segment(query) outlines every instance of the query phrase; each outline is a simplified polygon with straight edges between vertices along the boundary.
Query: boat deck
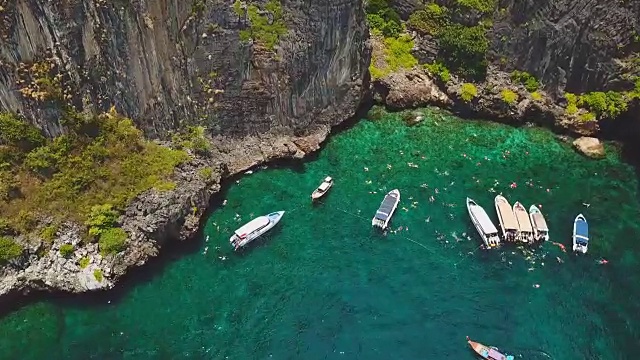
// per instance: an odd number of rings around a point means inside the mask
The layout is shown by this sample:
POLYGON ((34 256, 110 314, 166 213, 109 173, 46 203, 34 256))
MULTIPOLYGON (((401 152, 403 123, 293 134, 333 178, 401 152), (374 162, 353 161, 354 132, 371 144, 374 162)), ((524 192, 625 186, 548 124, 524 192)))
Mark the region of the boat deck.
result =
POLYGON ((398 201, 398 198, 387 194, 385 197, 376 213, 375 218, 384 221, 386 221, 392 213, 398 201))
POLYGON ((523 208, 521 208, 515 207, 514 214, 517 219, 519 226, 520 231, 523 232, 533 232, 533 229, 530 221, 528 212, 523 208))
POLYGON ((496 202, 496 208, 499 213, 502 220, 502 225, 505 230, 519 230, 518 220, 514 214, 511 206, 505 201, 501 201, 499 198, 496 202))
POLYGON ((531 216, 534 222, 533 226, 535 226, 537 230, 544 231, 548 231, 548 227, 544 218, 542 214, 538 213, 533 213, 531 216))

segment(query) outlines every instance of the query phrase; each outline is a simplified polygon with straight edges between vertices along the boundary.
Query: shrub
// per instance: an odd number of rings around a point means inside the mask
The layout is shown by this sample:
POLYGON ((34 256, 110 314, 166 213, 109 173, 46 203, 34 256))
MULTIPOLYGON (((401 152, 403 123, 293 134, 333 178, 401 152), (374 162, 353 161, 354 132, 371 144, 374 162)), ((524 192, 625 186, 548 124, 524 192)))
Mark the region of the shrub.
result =
POLYGON ((386 0, 370 0, 368 3, 366 8, 367 18, 370 28, 378 31, 386 37, 397 37, 403 30, 402 22, 400 17, 395 10, 391 8, 386 0))
POLYGON ((542 96, 539 92, 535 91, 531 93, 531 96, 534 101, 540 101, 542 100, 542 96))
POLYGON ((478 11, 482 13, 488 13, 493 11, 496 7, 496 0, 457 0, 457 5, 478 11))
POLYGON ((191 126, 193 127, 188 127, 186 132, 174 135, 172 140, 175 146, 182 148, 186 148, 191 150, 199 154, 205 155, 209 153, 210 149, 210 144, 208 140, 205 135, 206 129, 201 126, 191 126))
POLYGON ((439 30, 447 24, 449 20, 447 8, 434 3, 427 4, 424 9, 416 11, 410 15, 407 24, 412 28, 420 32, 428 34, 437 34, 439 30))
POLYGON ((3 264, 7 262, 17 258, 21 256, 23 249, 21 245, 16 242, 11 238, 2 236, 0 236, 0 264, 3 264))
POLYGON ((123 229, 119 228, 110 228, 112 229, 107 229, 102 232, 99 239, 99 247, 101 254, 105 255, 114 254, 124 250, 127 238, 127 233, 123 229))
MULTIPOLYGON (((188 159, 187 152, 174 150, 146 140, 131 120, 121 117, 113 110, 105 114, 89 117, 71 113, 65 114, 61 120, 65 125, 67 134, 45 142, 27 153, 22 165, 13 160, 7 164, 5 160, 7 145, 0 145, 0 196, 0 213, 19 231, 24 233, 34 230, 32 219, 41 214, 51 216, 57 219, 72 219, 82 223, 86 221, 93 205, 112 204, 113 210, 120 210, 139 194, 159 184, 165 183, 177 165, 188 159)), ((21 158, 14 155, 21 150, 14 146, 8 155, 13 159, 21 158)))
POLYGON ((199 169, 198 173, 200 178, 205 181, 208 181, 212 179, 213 175, 213 169, 209 167, 206 167, 199 169))
POLYGON ((585 107, 595 114, 598 117, 608 118, 612 119, 617 117, 628 109, 628 100, 622 93, 611 91, 605 92, 594 92, 581 95, 578 99, 578 105, 585 107))
POLYGON ((104 277, 101 269, 95 269, 93 273, 94 277, 98 282, 102 282, 104 277))
POLYGON ((387 38, 384 40, 385 44, 385 59, 388 66, 391 71, 395 71, 401 68, 409 69, 418 64, 417 60, 411 53, 412 48, 413 50, 414 43, 410 36, 404 35, 397 38, 387 38))
POLYGON ((59 227, 58 226, 57 224, 52 224, 43 228, 40 232, 40 237, 44 240, 48 242, 52 242, 54 239, 59 227))
POLYGON ((508 89, 503 89, 501 92, 502 100, 509 105, 513 105, 518 99, 518 95, 514 92, 508 89))
POLYGON ((61 255, 66 258, 68 258, 72 256, 75 250, 74 246, 71 244, 65 244, 61 245, 59 250, 61 255))
POLYGON ((589 112, 588 112, 580 115, 580 118, 579 118, 581 122, 587 122, 596 121, 596 117, 593 113, 589 112))
POLYGON ((0 218, 0 235, 8 235, 13 233, 12 228, 9 221, 8 220, 4 218, 0 218))
POLYGON ((248 28, 240 31, 240 40, 245 41, 251 39, 264 46, 268 49, 272 49, 278 42, 281 37, 287 33, 286 25, 283 19, 283 13, 281 4, 279 0, 270 0, 265 4, 265 9, 271 16, 261 13, 260 9, 254 5, 249 5, 247 9, 247 14, 250 24, 248 28))
POLYGON ((0 113, 0 144, 11 146, 25 152, 43 144, 45 140, 44 137, 38 129, 13 115, 8 113, 0 113))
POLYGON ((442 82, 447 83, 450 79, 450 73, 448 69, 442 63, 436 62, 432 64, 425 64, 424 67, 426 69, 434 76, 437 76, 442 82))
POLYGON ((112 228, 115 224, 119 215, 117 211, 113 209, 113 205, 109 204, 104 204, 100 205, 95 205, 91 207, 91 210, 87 220, 85 223, 89 228, 89 235, 94 236, 99 236, 108 229, 112 228))
POLYGON ((480 79, 486 75, 487 62, 485 57, 489 46, 485 28, 481 26, 477 26, 469 27, 458 24, 454 24, 445 27, 438 35, 438 39, 441 53, 439 57, 444 61, 448 68, 469 78, 480 79))
POLYGON ((156 190, 162 192, 167 191, 171 191, 175 189, 176 187, 176 183, 171 181, 166 181, 158 184, 154 187, 156 190))
POLYGON ((539 84, 536 78, 526 72, 516 70, 512 72, 511 77, 512 81, 523 85, 530 92, 536 92, 539 88, 539 84))
POLYGON ((79 267, 82 269, 86 268, 90 263, 90 259, 87 257, 82 257, 78 262, 79 267))
POLYGON ((477 89, 474 84, 468 83, 464 83, 461 87, 461 93, 460 95, 462 99, 466 102, 470 101, 477 96, 477 89))

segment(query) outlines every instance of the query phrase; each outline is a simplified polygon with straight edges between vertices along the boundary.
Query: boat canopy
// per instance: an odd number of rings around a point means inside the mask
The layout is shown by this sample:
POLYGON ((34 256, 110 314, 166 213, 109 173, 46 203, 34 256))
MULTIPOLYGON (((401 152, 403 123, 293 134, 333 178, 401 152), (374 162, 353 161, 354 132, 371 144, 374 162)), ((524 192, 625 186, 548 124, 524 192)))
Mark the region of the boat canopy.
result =
POLYGON ((326 182, 331 182, 332 180, 333 179, 329 176, 328 176, 323 180, 326 182))
POLYGON ((376 213, 375 218, 384 221, 386 221, 392 211, 398 200, 397 198, 387 194, 384 199, 376 213))
POLYGON ((496 202, 497 210, 500 214, 502 220, 502 224, 505 230, 519 230, 518 222, 516 218, 511 207, 504 197, 497 197, 495 201, 496 202))
POLYGON ((471 212, 476 219, 480 225, 482 229, 485 234, 491 234, 498 233, 498 231, 493 223, 490 219, 485 211, 480 206, 476 205, 470 205, 471 212))
POLYGON ((492 348, 489 348, 488 353, 488 358, 491 359, 502 360, 506 360, 506 356, 503 354, 492 348))
POLYGON ((588 241, 588 226, 587 222, 581 219, 577 219, 575 223, 575 232, 576 242, 581 245, 587 245, 588 241))
POLYGON ((544 231, 548 231, 548 228, 545 220, 542 214, 538 212, 535 212, 531 214, 532 220, 533 218, 534 223, 533 225, 538 229, 536 230, 544 231))
POLYGON ((520 231, 525 232, 531 232, 533 231, 528 212, 526 210, 520 203, 515 203, 513 211, 518 221, 520 231))
POLYGON ((323 182, 318 188, 318 190, 322 191, 326 191, 330 186, 330 184, 326 182, 323 182))
POLYGON ((270 222, 269 218, 265 216, 261 216, 254 219, 244 225, 235 231, 235 234, 239 237, 243 237, 251 233, 268 225, 270 222))

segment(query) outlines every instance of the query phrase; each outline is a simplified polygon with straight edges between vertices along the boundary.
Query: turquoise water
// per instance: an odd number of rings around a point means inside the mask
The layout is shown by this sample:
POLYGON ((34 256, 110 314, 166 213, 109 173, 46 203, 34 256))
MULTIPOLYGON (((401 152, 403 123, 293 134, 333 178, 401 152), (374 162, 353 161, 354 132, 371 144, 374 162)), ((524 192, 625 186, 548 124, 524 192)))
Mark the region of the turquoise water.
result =
POLYGON ((423 124, 407 128, 398 116, 388 115, 377 121, 363 121, 332 139, 314 160, 291 167, 263 169, 239 179, 219 198, 228 202, 211 213, 199 242, 173 247, 161 260, 141 271, 116 291, 93 296, 35 302, 10 313, 0 320, 0 359, 168 359, 172 358, 245 359, 475 359, 465 343, 465 335, 525 359, 636 359, 640 327, 640 265, 638 184, 633 169, 619 160, 612 147, 606 160, 586 160, 545 130, 508 127, 491 123, 464 121, 427 108, 423 124), (582 211, 590 222, 592 242, 587 256, 568 255, 551 242, 530 250, 509 245, 488 252, 479 248, 480 240, 468 220, 464 200, 467 195, 479 202, 495 220, 493 197, 501 191, 512 203, 541 204, 551 230, 551 240, 570 248, 572 219, 582 211), (278 210, 288 211, 273 231, 242 253, 233 253, 227 243, 231 232, 252 217, 278 210), (403 197, 387 236, 371 231, 370 220, 385 193, 396 187, 403 197), (326 174, 337 181, 321 204, 311 205, 309 195, 326 174), (611 261, 606 266, 596 263, 602 257, 611 261))

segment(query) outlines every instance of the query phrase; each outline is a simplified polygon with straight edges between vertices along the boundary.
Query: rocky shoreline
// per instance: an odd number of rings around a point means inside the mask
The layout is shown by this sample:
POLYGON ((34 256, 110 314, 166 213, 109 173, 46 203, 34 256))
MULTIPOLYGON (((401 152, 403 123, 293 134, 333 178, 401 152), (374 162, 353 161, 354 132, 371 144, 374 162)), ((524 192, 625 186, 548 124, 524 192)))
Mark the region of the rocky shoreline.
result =
POLYGON ((197 158, 178 167, 172 180, 176 183, 175 189, 170 191, 149 190, 136 198, 126 209, 117 224, 128 233, 127 249, 121 253, 104 257, 98 251, 98 244, 81 242, 83 229, 72 223, 64 223, 59 227, 50 249, 44 255, 40 253, 45 245, 40 241, 27 242, 33 245, 25 250, 23 256, 4 267, 0 276, 0 298, 24 295, 38 291, 76 293, 110 289, 129 271, 146 263, 158 255, 163 246, 170 242, 178 242, 191 239, 200 228, 202 217, 208 209, 211 196, 220 190, 220 184, 223 180, 252 168, 279 159, 301 159, 317 150, 330 133, 330 126, 318 128, 312 135, 300 137, 278 135, 252 136, 234 139, 219 137, 211 139, 213 147, 208 158, 197 158), (77 248, 71 257, 65 258, 59 250, 62 244, 72 244, 77 248), (204 168, 212 169, 210 179, 203 179, 201 173, 204 168), (81 258, 88 258, 88 264, 80 265, 81 258), (96 276, 96 270, 101 274, 96 276))
MULTIPOLYGON (((327 125, 306 136, 300 137, 280 135, 250 136, 239 138, 216 137, 209 140, 213 146, 208 158, 198 157, 178 167, 172 180, 176 183, 175 189, 170 191, 149 190, 136 198, 120 217, 118 223, 128 234, 127 249, 119 254, 104 257, 100 255, 97 244, 82 242, 82 228, 72 223, 61 224, 50 250, 39 256, 43 242, 32 242, 33 246, 24 250, 25 254, 5 268, 0 276, 0 297, 27 294, 36 291, 76 293, 110 289, 129 271, 144 264, 158 255, 162 248, 170 242, 190 240, 200 228, 202 219, 208 208, 212 195, 218 192, 223 180, 263 164, 282 159, 301 159, 318 150, 331 132, 331 127, 327 125), (70 258, 63 257, 59 250, 62 244, 73 244, 77 249, 70 258), (202 179, 202 168, 212 168, 210 179, 202 179), (83 257, 89 260, 83 268, 78 264, 83 257), (102 276, 95 277, 98 270, 102 276)), ((574 146, 585 155, 595 158, 603 157, 604 150, 597 138, 588 137, 598 133, 597 124, 580 123, 577 116, 568 116, 562 107, 545 95, 542 99, 534 100, 524 88, 510 83, 507 74, 492 69, 486 83, 478 86, 478 95, 470 102, 463 101, 459 95, 462 84, 456 77, 444 85, 425 70, 414 69, 394 73, 372 83, 371 94, 375 102, 395 111, 428 106, 436 106, 450 110, 464 117, 484 117, 518 126, 534 121, 536 125, 548 127, 561 134, 581 137, 574 142, 574 146), (512 105, 505 104, 497 90, 506 86, 517 94, 520 100, 512 105)))

